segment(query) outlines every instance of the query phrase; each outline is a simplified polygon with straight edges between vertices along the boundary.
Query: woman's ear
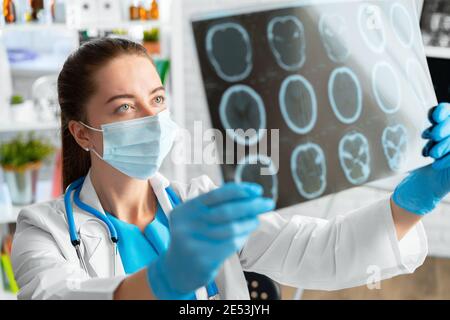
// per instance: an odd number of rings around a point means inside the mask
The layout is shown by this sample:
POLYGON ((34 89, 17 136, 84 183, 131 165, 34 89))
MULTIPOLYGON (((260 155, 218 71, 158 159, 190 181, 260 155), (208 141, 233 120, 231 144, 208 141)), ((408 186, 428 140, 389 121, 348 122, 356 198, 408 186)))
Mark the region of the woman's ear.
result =
POLYGON ((90 149, 92 144, 87 129, 77 121, 71 120, 68 125, 69 130, 72 135, 80 147, 87 151, 90 149))

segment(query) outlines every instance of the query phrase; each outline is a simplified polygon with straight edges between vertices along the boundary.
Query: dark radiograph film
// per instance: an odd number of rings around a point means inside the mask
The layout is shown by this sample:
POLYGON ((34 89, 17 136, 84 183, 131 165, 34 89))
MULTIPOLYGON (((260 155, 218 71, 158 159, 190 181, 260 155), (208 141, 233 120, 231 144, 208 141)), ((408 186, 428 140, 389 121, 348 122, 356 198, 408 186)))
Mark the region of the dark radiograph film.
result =
POLYGON ((253 145, 257 143, 259 139, 258 133, 262 133, 259 129, 264 129, 266 126, 266 117, 264 104, 260 96, 250 87, 243 85, 236 85, 229 88, 224 94, 221 100, 219 109, 222 126, 226 129, 234 129, 227 131, 238 143, 246 145, 253 145), (243 133, 251 133, 246 135, 238 133, 241 131, 233 131, 236 129, 242 129, 243 133), (246 131, 249 129, 256 129, 252 131, 246 131))
POLYGON ((252 49, 249 36, 246 30, 238 24, 234 23, 227 23, 218 25, 210 29, 206 37, 206 47, 209 59, 211 63, 220 77, 227 81, 238 81, 243 79, 248 76, 252 68, 252 49), (234 47, 233 51, 227 50, 229 46, 234 47))
POLYGON ((351 124, 358 120, 362 110, 362 96, 361 85, 357 77, 353 71, 346 67, 339 67, 332 72, 329 81, 328 91, 330 103, 335 114, 338 120, 346 124, 351 124))
POLYGON ((261 155, 251 155, 239 162, 236 168, 235 173, 234 179, 236 182, 240 182, 244 181, 249 182, 254 182, 259 184, 263 187, 264 191, 264 196, 277 200, 278 196, 278 182, 275 168, 273 163, 269 157, 261 155), (267 174, 260 175, 261 171, 265 169, 267 174))
POLYGON ((347 133, 339 142, 339 158, 342 169, 343 170, 348 181, 355 186, 366 182, 369 177, 371 168, 370 163, 371 160, 369 143, 366 137, 361 133, 355 131, 347 133))
POLYGON ((212 12, 192 17, 192 27, 206 95, 213 126, 221 131, 226 141, 218 148, 223 161, 222 172, 225 181, 252 181, 262 185, 266 196, 276 199, 278 209, 410 170, 420 160, 423 144, 420 135, 427 125, 427 110, 437 103, 425 57, 415 2, 408 0, 377 0, 367 1, 345 0, 309 0, 285 4, 275 1, 265 7, 245 8, 225 12, 212 12), (272 130, 278 130, 279 144, 273 143, 276 136, 272 130), (244 147, 244 155, 235 151, 244 147))

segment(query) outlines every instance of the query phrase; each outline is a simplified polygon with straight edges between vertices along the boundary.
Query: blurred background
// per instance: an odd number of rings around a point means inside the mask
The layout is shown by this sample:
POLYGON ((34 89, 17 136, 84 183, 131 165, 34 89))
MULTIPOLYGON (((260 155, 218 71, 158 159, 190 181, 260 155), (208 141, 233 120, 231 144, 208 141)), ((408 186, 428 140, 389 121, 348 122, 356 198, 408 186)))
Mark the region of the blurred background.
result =
MULTIPOLYGON (((17 290, 9 259, 10 248, 17 215, 22 207, 31 203, 51 199, 61 194, 59 109, 56 93, 56 80, 63 63, 69 54, 84 42, 98 37, 125 37, 142 43, 154 58, 160 75, 167 89, 168 100, 176 122, 191 131, 195 120, 202 121, 205 130, 210 124, 190 22, 192 16, 210 11, 221 11, 241 6, 245 7, 277 2, 273 0, 155 0, 138 1, 116 0, 1 0, 3 9, 0 18, 0 236, 1 252, 0 275, 0 299, 15 299, 17 290)), ((424 265, 413 274, 382 282, 379 289, 373 290, 363 287, 334 292, 306 291, 269 284, 264 295, 253 294, 251 298, 354 299, 450 299, 450 197, 431 215, 424 220, 429 240, 429 256, 424 265)), ((450 101, 450 4, 449 0, 417 0, 417 8, 430 70, 439 101, 450 101)), ((300 214, 324 218, 331 218, 389 195, 403 176, 398 176, 301 204, 300 214)), ((196 164, 180 165, 165 163, 161 172, 171 179, 185 181, 205 173, 217 183, 222 182, 218 166, 196 164)), ((260 277, 249 281, 250 290, 258 291, 260 277)))

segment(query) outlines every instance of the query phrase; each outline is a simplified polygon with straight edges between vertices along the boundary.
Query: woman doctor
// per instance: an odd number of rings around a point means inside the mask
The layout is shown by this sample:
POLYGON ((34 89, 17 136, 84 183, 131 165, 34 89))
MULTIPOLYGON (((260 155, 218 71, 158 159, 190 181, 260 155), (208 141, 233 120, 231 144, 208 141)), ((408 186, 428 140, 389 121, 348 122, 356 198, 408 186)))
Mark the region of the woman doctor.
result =
MULTIPOLYGON (((331 290, 366 284, 368 267, 376 266, 380 273, 380 280, 413 271, 424 262, 427 252, 426 237, 420 220, 423 215, 432 211, 450 189, 449 171, 445 158, 411 173, 396 189, 393 196, 330 221, 298 215, 288 219, 274 211, 273 200, 263 198, 261 186, 249 183, 237 184, 230 183, 218 188, 204 175, 186 185, 169 181, 158 173, 159 166, 171 148, 175 129, 165 102, 164 89, 154 65, 143 47, 127 40, 103 39, 84 44, 66 60, 58 80, 58 92, 62 115, 63 176, 64 187, 70 186, 65 197, 30 206, 20 212, 12 249, 14 273, 20 287, 19 299, 245 299, 249 297, 243 270, 264 274, 282 284, 310 289, 331 290)), ((436 145, 428 152, 435 158, 443 158, 450 147, 450 106, 442 104, 430 115, 435 124, 423 134, 436 145)))

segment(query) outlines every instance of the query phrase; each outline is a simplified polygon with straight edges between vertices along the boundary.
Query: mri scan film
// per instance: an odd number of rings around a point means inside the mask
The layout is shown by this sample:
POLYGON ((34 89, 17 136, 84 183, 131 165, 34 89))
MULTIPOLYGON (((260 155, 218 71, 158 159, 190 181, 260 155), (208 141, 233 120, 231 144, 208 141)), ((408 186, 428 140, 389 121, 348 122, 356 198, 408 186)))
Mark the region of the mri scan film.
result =
POLYGON ((290 206, 398 174, 414 168, 422 161, 421 150, 425 143, 419 135, 427 126, 427 111, 437 103, 424 51, 415 1, 406 0, 309 0, 283 3, 275 0, 265 5, 238 8, 221 12, 205 12, 191 17, 196 50, 212 125, 222 133, 226 143, 218 144, 223 163, 221 167, 224 181, 251 181, 263 185, 265 195, 277 200, 277 209, 290 206), (243 147, 244 155, 235 152, 243 147))

